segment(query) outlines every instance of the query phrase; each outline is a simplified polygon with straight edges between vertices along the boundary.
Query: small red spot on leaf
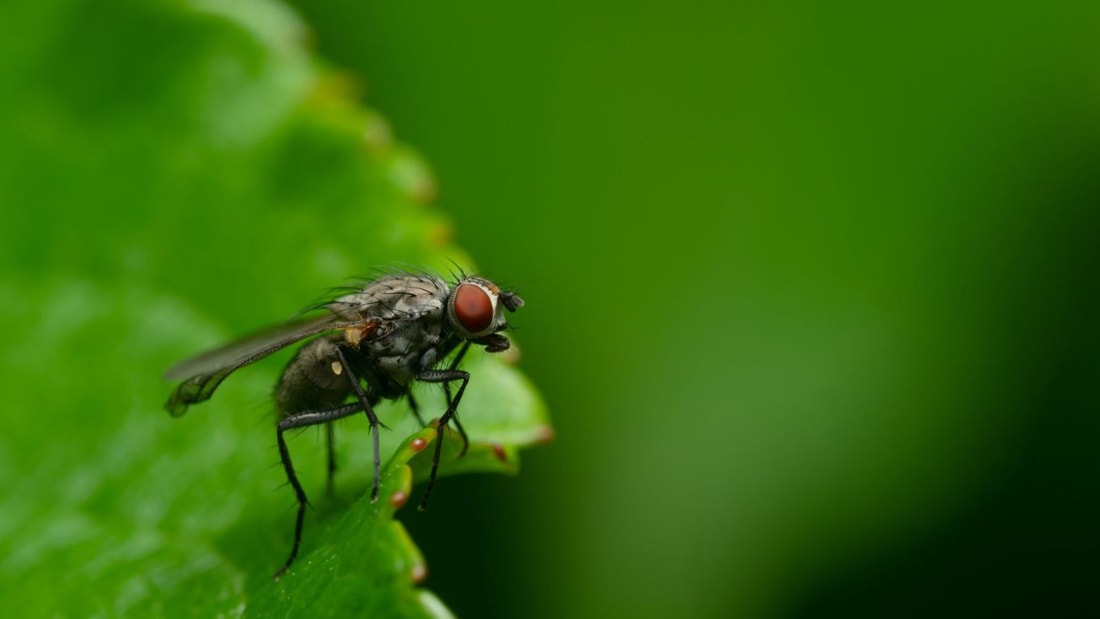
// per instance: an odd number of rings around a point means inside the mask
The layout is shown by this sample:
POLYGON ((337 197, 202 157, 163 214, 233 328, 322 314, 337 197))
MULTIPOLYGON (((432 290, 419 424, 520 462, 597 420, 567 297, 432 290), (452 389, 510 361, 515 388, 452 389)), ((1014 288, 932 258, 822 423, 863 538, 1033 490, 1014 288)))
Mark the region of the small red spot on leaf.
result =
POLYGON ((421 563, 414 565, 410 571, 410 577, 413 582, 417 584, 421 583, 427 578, 427 568, 425 564, 421 563))
POLYGON ((407 502, 408 496, 404 491, 398 491, 393 493, 390 497, 390 504, 395 508, 400 508, 407 502))
POLYGON ((501 445, 496 443, 492 443, 491 447, 496 457, 503 462, 506 462, 508 458, 506 453, 504 449, 501 445))
POLYGON ((410 444, 410 448, 415 452, 421 451, 426 447, 427 443, 424 439, 418 438, 412 440, 410 444))
POLYGON ((536 441, 541 444, 545 444, 551 442, 555 437, 555 433, 552 427, 547 425, 540 426, 536 433, 536 441))

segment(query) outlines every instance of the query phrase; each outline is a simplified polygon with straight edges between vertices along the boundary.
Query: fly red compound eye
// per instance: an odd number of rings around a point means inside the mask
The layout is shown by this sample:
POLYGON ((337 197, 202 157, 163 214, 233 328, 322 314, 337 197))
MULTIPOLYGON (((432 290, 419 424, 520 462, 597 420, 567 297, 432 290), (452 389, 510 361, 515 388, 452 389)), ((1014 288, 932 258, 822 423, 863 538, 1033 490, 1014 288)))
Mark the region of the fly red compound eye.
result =
POLYGON ((465 330, 470 333, 480 333, 490 326, 494 317, 494 309, 492 300, 487 292, 479 286, 467 283, 459 286, 456 292, 454 302, 454 314, 465 330))

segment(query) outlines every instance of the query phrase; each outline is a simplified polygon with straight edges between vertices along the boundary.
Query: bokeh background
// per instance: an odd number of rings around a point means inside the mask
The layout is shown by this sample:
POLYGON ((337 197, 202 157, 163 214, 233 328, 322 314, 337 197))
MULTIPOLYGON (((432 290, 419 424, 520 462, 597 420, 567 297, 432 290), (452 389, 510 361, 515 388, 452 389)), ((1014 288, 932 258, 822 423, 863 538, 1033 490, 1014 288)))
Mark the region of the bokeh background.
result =
MULTIPOLYGON (((345 72, 354 97, 384 114, 398 139, 418 150, 435 173, 434 207, 453 221, 457 242, 488 276, 518 287, 528 304, 516 318, 524 368, 547 402, 558 435, 552 444, 525 452, 520 477, 466 476, 449 479, 428 513, 400 513, 431 567, 427 585, 461 617, 941 617, 1086 615, 1100 603, 1100 328, 1100 173, 1100 43, 1092 4, 923 3, 909 6, 840 2, 478 2, 367 3, 354 0, 296 0, 318 59, 345 72)), ((52 74, 98 48, 90 33, 76 51, 54 30, 36 40, 30 27, 5 53, 9 88, 57 89, 94 111, 96 86, 52 74)), ((141 77, 165 38, 141 30, 104 27, 113 37, 118 86, 141 94, 141 77)), ((180 281, 185 291, 207 285, 228 295, 221 317, 234 327, 250 325, 231 270, 218 282, 213 258, 180 281)), ((90 28, 125 22, 132 9, 52 2, 18 14, 22 20, 74 10, 90 28)), ((46 186, 54 231, 82 242, 72 226, 97 222, 76 197, 46 186)), ((218 245, 247 223, 226 211, 204 240, 224 264, 247 260, 251 248, 218 245)), ((289 300, 331 284, 307 272, 287 274, 289 300)), ((6 268, 16 273, 46 260, 26 247, 6 250, 6 268)), ((134 116, 158 117, 161 98, 135 96, 134 116)), ((238 122, 262 114, 271 101, 236 101, 238 122)), ((299 221, 305 233, 322 234, 326 212, 306 212, 299 221)), ((100 242, 91 258, 111 264, 111 242, 100 242)), ((4 199, 4 218, 20 219, 23 205, 4 199)), ((175 204, 148 206, 185 212, 192 190, 175 204)), ((9 147, 9 196, 18 167, 9 147)))

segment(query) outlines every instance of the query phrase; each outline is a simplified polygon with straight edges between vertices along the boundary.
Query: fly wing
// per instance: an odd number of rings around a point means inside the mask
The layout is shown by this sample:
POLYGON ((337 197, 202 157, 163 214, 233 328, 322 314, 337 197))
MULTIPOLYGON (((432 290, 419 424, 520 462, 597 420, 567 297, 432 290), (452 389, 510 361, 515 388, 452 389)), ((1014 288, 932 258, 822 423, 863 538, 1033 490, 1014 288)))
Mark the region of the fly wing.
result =
POLYGON ((342 329, 358 328, 365 331, 373 326, 373 318, 350 320, 335 314, 331 314, 288 322, 257 333, 174 365, 165 372, 164 378, 170 380, 186 379, 177 387, 165 404, 165 408, 174 416, 183 415, 189 406, 209 399, 221 382, 237 369, 263 358, 293 343, 324 332, 342 329))

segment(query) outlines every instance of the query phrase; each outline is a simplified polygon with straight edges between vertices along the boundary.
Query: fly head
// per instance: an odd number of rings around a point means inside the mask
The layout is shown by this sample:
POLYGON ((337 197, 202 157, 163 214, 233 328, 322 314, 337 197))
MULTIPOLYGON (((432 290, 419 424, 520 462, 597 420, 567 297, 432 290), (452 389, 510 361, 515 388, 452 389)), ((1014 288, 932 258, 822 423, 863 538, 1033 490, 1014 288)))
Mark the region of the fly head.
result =
POLYGON ((461 338, 485 345, 491 353, 506 349, 507 345, 500 342, 507 339, 496 333, 507 328, 507 321, 503 310, 513 312, 524 305, 522 299, 513 293, 501 290, 498 286, 483 278, 470 276, 460 279, 452 290, 447 300, 447 316, 449 324, 461 338))

